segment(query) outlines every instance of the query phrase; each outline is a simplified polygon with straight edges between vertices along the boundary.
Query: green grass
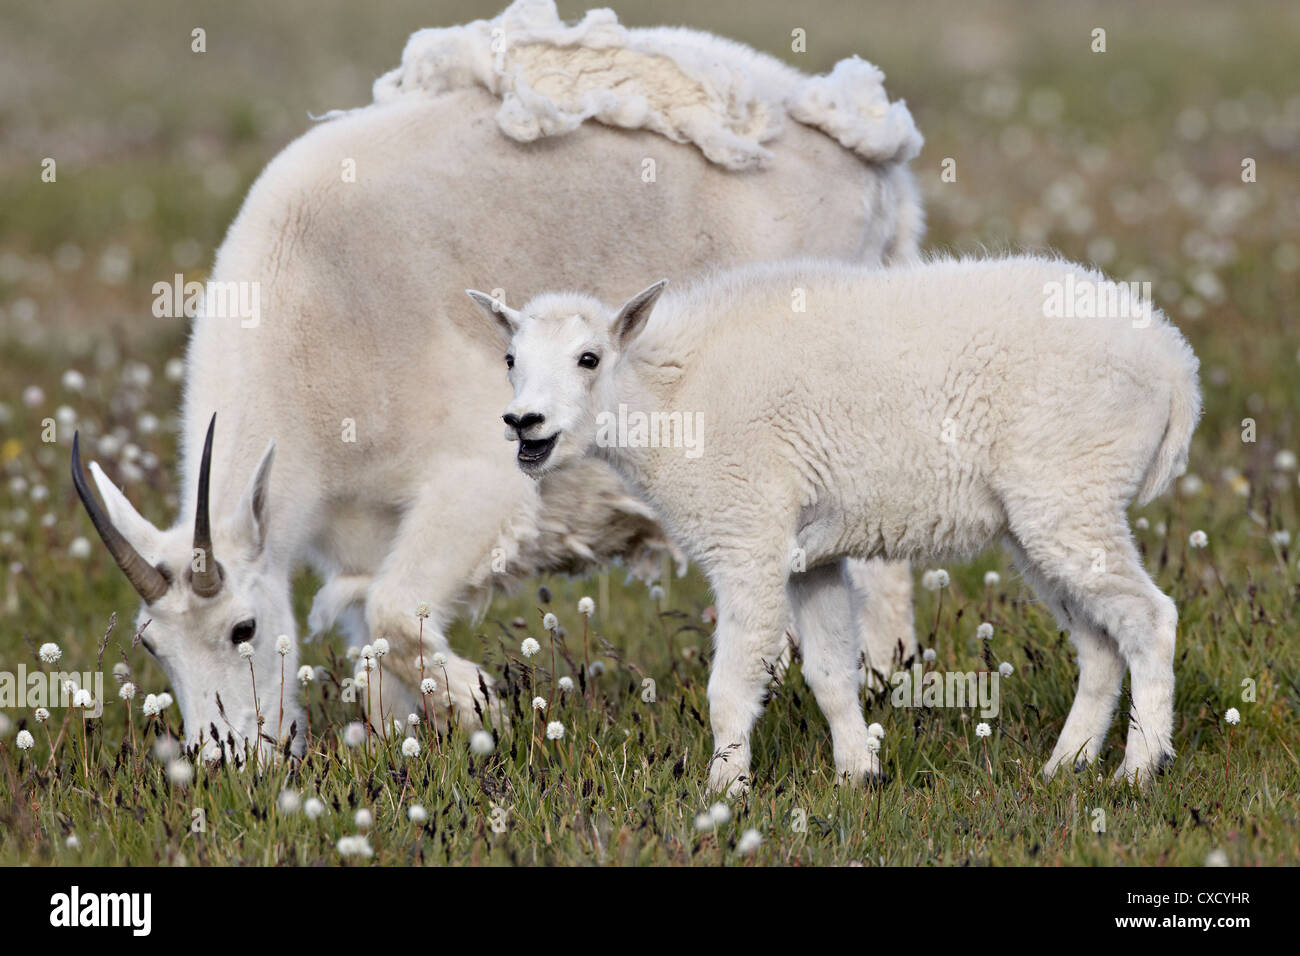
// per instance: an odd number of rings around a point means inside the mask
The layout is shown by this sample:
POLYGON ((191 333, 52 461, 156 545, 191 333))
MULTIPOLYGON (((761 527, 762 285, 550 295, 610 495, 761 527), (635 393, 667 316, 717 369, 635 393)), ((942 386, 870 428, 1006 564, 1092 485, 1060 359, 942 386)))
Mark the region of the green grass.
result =
MULTIPOLYGON (((892 94, 906 97, 928 142, 915 167, 927 199, 930 247, 963 250, 1051 247, 1125 278, 1144 274, 1202 359, 1206 409, 1190 461, 1203 486, 1168 495, 1141 512, 1149 527, 1136 533, 1153 575, 1180 607, 1173 767, 1141 795, 1109 779, 1122 757, 1125 720, 1117 720, 1097 769, 1044 783, 1040 771, 1071 705, 1076 675, 1069 644, 996 553, 953 572, 943 599, 917 588, 918 634, 942 671, 1014 665, 990 739, 976 738, 977 715, 958 709, 902 709, 864 694, 868 718, 884 725, 887 783, 866 791, 835 786, 828 731, 796 668, 776 690, 754 737, 755 787, 716 831, 697 830, 711 745, 706 696, 710 595, 696 574, 672 582, 662 607, 613 569, 592 623, 604 670, 588 703, 571 695, 552 701, 566 738, 529 744, 529 699, 552 694, 549 644, 534 591, 494 600, 483 623, 456 625, 452 645, 498 674, 515 720, 489 757, 473 757, 461 728, 437 740, 423 728, 421 756, 406 760, 392 744, 348 749, 339 734, 358 714, 329 681, 309 688, 313 746, 306 760, 259 774, 224 766, 177 787, 150 751, 157 729, 134 710, 135 751, 120 700, 88 725, 89 755, 74 722, 54 754, 30 710, 0 708, 0 864, 332 864, 360 806, 373 811, 372 863, 1202 864, 1214 849, 1239 865, 1300 862, 1297 743, 1300 577, 1296 553, 1269 536, 1284 529, 1300 540, 1300 485, 1274 462, 1279 449, 1300 450, 1300 274, 1295 267, 1300 103, 1287 68, 1300 36, 1294 5, 1131 9, 1119 3, 1046 11, 1004 3, 883 7, 873 22, 813 5, 651 5, 618 4, 627 22, 690 21, 781 54, 793 26, 809 29, 808 70, 856 50, 886 67, 892 94), (317 821, 276 808, 282 788, 321 798, 327 809, 317 821), (518 648, 527 634, 542 641, 535 681, 518 648), (1108 26, 1109 53, 1087 53, 1088 29, 1108 26), (760 831, 763 845, 745 857, 734 846, 747 828, 760 831), (1202 110, 1210 127, 1192 139, 1186 110, 1202 110), (1240 182, 1241 157, 1258 160, 1258 183, 1240 182), (958 182, 939 182, 942 158, 958 160, 958 182), (980 620, 996 625, 987 649, 974 639, 980 620), (19 726, 36 735, 32 751, 15 749, 19 726), (1193 529, 1209 533, 1208 550, 1187 547, 1193 529), (430 814, 423 828, 406 818, 415 802, 430 814), (644 678, 656 681, 657 701, 642 701, 644 678), (985 570, 1000 570, 1001 585, 986 593, 985 570), (493 808, 506 809, 505 832, 493 830, 493 808)), ((194 17, 156 0, 140 0, 74 28, 59 2, 4 13, 0 60, 32 70, 39 83, 1 86, 0 236, 0 670, 41 668, 35 647, 59 642, 65 669, 92 670, 112 614, 104 670, 126 655, 141 693, 164 690, 166 678, 130 640, 136 601, 82 516, 67 476, 69 433, 43 445, 40 421, 67 403, 88 433, 121 432, 144 456, 126 490, 150 520, 167 524, 174 513, 174 415, 179 389, 162 371, 183 345, 184 328, 149 316, 150 285, 198 248, 201 274, 255 172, 306 123, 304 113, 364 101, 370 78, 392 65, 411 28, 486 14, 470 5, 387 4, 364 27, 342 2, 317 14, 301 37, 302 5, 233 4, 205 17, 211 36, 256 37, 255 52, 231 53, 217 41, 197 64, 182 43, 194 17), (108 282, 98 265, 112 247, 130 256, 125 274, 108 282), (39 159, 61 158, 58 185, 39 184, 39 159), (236 189, 213 188, 214 165, 233 170, 236 189), (60 385, 66 368, 86 374, 81 395, 60 385), (142 186, 153 194, 147 215, 128 214, 142 186), (78 535, 95 543, 87 560, 69 553, 78 535), (163 420, 154 434, 137 426, 145 410, 163 420), (34 409, 20 397, 33 384, 46 394, 34 409), (148 385, 132 377, 129 362, 153 370, 148 385)), ((577 597, 602 594, 602 582, 546 581, 568 636, 560 674, 575 674, 583 640, 577 597)), ((351 674, 336 638, 304 647, 304 661, 351 674)), ((306 576, 296 588, 302 622, 315 584, 306 576)))
MULTIPOLYGON (((869 696, 867 714, 884 725, 887 784, 865 791, 835 786, 827 729, 795 670, 776 691, 755 737, 756 786, 716 831, 698 832, 694 817, 712 805, 700 785, 710 754, 705 693, 707 634, 699 622, 706 591, 694 580, 674 583, 663 611, 655 610, 641 586, 610 583, 610 609, 596 615, 594 643, 607 670, 591 684, 593 702, 552 690, 549 637, 539 629, 535 595, 497 602, 476 638, 462 628, 455 643, 501 673, 515 728, 487 758, 471 756, 465 732, 453 730, 438 741, 422 727, 422 755, 404 759, 393 741, 352 749, 340 742, 340 730, 360 709, 343 703, 328 682, 310 688, 314 744, 306 761, 259 774, 230 767, 205 771, 188 788, 169 784, 163 762, 130 750, 121 702, 111 701, 105 719, 89 722, 90 777, 85 777, 75 720, 52 769, 44 731, 35 726, 38 746, 17 761, 11 737, 4 743, 0 862, 294 864, 338 861, 337 839, 357 832, 352 815, 361 806, 374 812, 371 845, 378 863, 692 863, 915 864, 1200 863, 1217 848, 1237 863, 1283 864, 1297 859, 1296 792, 1294 653, 1279 625, 1295 607, 1293 590, 1260 584, 1246 642, 1238 637, 1217 590, 1198 583, 1210 553, 1175 548, 1162 580, 1183 607, 1176 707, 1177 764, 1141 796, 1109 779, 1122 751, 1115 729, 1098 770, 1043 783, 1038 772, 1072 700, 1074 676, 1067 643, 1013 585, 984 595, 979 572, 959 572, 946 597, 935 641, 940 670, 976 670, 1008 660, 1017 671, 1002 683, 1002 710, 987 741, 975 737, 976 714, 954 709, 903 710, 869 696), (530 768, 528 704, 535 692, 549 698, 567 733, 562 742, 546 741, 537 721, 530 768), (322 800, 328 810, 318 821, 276 808, 282 787, 322 800), (517 650, 525 632, 543 643, 536 676, 517 650), (749 827, 762 832, 764 844, 751 856, 737 856, 735 841, 749 827), (997 629, 985 656, 973 628, 986 617, 997 629), (418 827, 405 816, 412 803, 426 807, 430 821, 418 827), (1256 681, 1258 703, 1240 700, 1240 682, 1256 681), (1242 710, 1242 723, 1230 728, 1221 717, 1230 705, 1242 710), (656 681, 656 702, 641 699, 646 675, 656 681), (505 832, 493 832, 494 808, 505 809, 505 832), (535 623, 525 631, 510 624, 516 613, 535 623), (203 812, 206 832, 192 832, 196 809, 203 812), (80 848, 64 846, 74 832, 80 848)), ((573 609, 582 586, 554 580, 554 606, 568 631, 557 670, 573 674, 582 661, 581 619, 573 609)), ((135 725, 145 755, 158 724, 145 725, 136 701, 135 725)), ((926 592, 919 602, 919 620, 934 621, 936 596, 926 592)), ((145 688, 153 687, 143 651, 131 657, 145 688)), ((313 647, 306 659, 328 662, 322 648, 313 647)), ((334 678, 341 679, 351 668, 335 659, 334 678)), ((56 710, 50 728, 57 738, 63 714, 56 710)))

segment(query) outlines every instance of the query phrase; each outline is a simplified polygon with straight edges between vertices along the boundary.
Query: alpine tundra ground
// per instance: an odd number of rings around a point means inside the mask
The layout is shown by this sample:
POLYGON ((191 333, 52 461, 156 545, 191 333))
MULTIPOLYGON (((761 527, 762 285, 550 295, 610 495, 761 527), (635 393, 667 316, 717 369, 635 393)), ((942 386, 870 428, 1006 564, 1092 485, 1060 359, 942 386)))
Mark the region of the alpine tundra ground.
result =
MULTIPOLYGON (((1142 796, 1111 782, 1126 724, 1117 720, 1097 769, 1044 783, 1039 774, 1073 699, 1075 672, 1068 643, 997 553, 949 571, 947 587, 917 591, 917 624, 929 671, 991 671, 1008 662, 996 719, 955 707, 904 708, 867 693, 868 718, 882 725, 887 784, 863 791, 835 787, 828 730, 795 668, 777 688, 754 738, 756 785, 748 797, 713 810, 701 787, 710 755, 706 697, 710 595, 695 572, 652 594, 617 571, 588 581, 553 580, 493 603, 482 623, 457 625, 453 645, 500 676, 515 729, 475 756, 465 730, 418 730, 419 755, 404 756, 397 739, 344 742, 358 705, 340 702, 338 684, 353 671, 337 635, 304 647, 304 661, 326 669, 307 689, 312 739, 307 759, 260 774, 227 768, 186 774, 154 742, 179 719, 175 706, 150 719, 140 706, 166 679, 132 640, 137 600, 82 514, 67 474, 72 426, 151 519, 169 524, 175 513, 173 431, 184 320, 153 318, 151 286, 181 271, 200 278, 252 177, 317 112, 367 102, 370 79, 394 64, 410 30, 497 13, 468 3, 235 2, 201 14, 155 0, 91 6, 65 1, 4 7, 0 45, 0 671, 105 671, 106 713, 85 723, 59 708, 42 724, 29 707, 0 704, 0 863, 153 864, 477 863, 804 864, 1275 864, 1300 862, 1299 654, 1300 500, 1295 453, 1300 450, 1300 85, 1294 70, 1300 11, 1294 4, 1099 4, 1070 9, 1004 3, 835 5, 616 3, 625 23, 682 22, 736 37, 815 72, 856 51, 885 68, 891 95, 906 98, 928 143, 915 165, 930 215, 928 246, 970 251, 1052 247, 1122 278, 1145 280, 1200 354, 1207 410, 1179 489, 1140 512, 1137 535, 1151 571, 1180 607, 1174 765, 1142 796), (599 672, 583 687, 583 595, 596 600, 587 641, 599 672), (110 671, 122 662, 140 691, 128 711, 110 671), (554 612, 567 634, 555 644, 541 613, 554 612), (207 29, 207 53, 190 53, 191 30, 207 29), (47 641, 63 650, 57 666, 37 656, 47 641), (807 53, 789 52, 794 29, 807 31, 807 53), (57 181, 40 180, 45 157, 57 159, 57 181), (42 442, 43 419, 56 419, 57 443, 42 442), (520 642, 532 636, 542 652, 524 660, 520 642), (1092 52, 1096 27, 1106 29, 1106 52, 1092 52)), ((305 576, 297 590, 301 624, 317 582, 305 576)))

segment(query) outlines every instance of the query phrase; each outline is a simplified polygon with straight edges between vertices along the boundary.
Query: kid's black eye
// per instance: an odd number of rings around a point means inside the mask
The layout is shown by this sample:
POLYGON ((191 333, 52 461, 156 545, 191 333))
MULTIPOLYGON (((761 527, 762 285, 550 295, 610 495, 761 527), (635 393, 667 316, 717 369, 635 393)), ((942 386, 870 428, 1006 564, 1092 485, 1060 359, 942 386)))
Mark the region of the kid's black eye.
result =
POLYGON ((599 356, 590 352, 584 352, 580 357, 578 361, 579 366, 588 369, 593 369, 597 367, 599 363, 599 356))
POLYGON ((514 356, 511 354, 507 354, 505 358, 506 364, 508 369, 512 369, 514 365, 514 356))

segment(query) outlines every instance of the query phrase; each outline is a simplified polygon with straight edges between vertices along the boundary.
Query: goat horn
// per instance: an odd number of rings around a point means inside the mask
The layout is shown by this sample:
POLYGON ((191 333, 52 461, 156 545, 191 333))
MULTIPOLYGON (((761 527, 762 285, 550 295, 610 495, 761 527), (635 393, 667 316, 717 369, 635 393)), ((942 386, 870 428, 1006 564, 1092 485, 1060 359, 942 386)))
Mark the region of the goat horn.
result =
POLYGON ((193 542, 193 550, 203 552, 203 570, 191 573, 191 584, 196 594, 203 597, 210 597, 218 593, 222 585, 222 573, 213 553, 209 513, 209 491, 212 443, 216 416, 214 412, 208 428, 202 455, 198 480, 198 494, 193 542))
POLYGON ((79 448, 79 433, 74 433, 71 464, 72 479, 78 495, 100 537, 131 584, 146 604, 152 604, 168 590, 168 582, 161 572, 147 562, 124 536, 116 528, 108 515, 90 489, 84 475, 79 448))

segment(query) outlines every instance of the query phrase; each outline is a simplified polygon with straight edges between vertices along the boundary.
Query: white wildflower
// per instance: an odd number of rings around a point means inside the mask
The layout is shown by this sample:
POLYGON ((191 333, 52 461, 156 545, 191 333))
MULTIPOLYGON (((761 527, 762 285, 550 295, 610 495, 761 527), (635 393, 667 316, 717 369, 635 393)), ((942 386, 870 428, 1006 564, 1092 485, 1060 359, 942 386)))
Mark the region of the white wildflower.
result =
POLYGON ((976 635, 979 640, 986 641, 991 640, 994 634, 994 628, 992 624, 988 622, 982 622, 977 629, 976 635))
POLYGON ((489 732, 481 729, 473 732, 470 737, 469 742, 470 749, 472 753, 478 756, 485 756, 489 754, 494 750, 495 744, 492 734, 489 732))
POLYGON ((985 722, 981 722, 976 725, 975 731, 977 736, 981 738, 986 738, 992 735, 992 731, 990 725, 985 722))
POLYGON ((1205 548, 1208 544, 1208 535, 1202 530, 1194 530, 1189 537, 1189 545, 1194 548, 1205 548))
POLYGON ((565 735, 565 728, 562 722, 558 721, 553 721, 547 724, 546 733, 547 738, 551 740, 561 740, 565 735))
POLYGON ((749 855, 756 851, 762 844, 763 838, 760 832, 756 829, 751 828, 744 831, 736 844, 736 853, 740 855, 749 855))
POLYGON ((558 620, 555 614, 551 613, 546 613, 543 618, 543 627, 545 630, 552 631, 558 628, 558 620))
POLYGON ((420 687, 422 695, 429 695, 434 693, 437 689, 437 684, 435 680, 431 678, 426 678, 421 681, 420 687))
POLYGON ((422 825, 427 821, 428 817, 426 809, 420 804, 413 804, 408 809, 407 815, 409 820, 416 825, 422 825))
POLYGON ((868 735, 872 737, 881 738, 885 738, 885 731, 882 725, 878 722, 874 722, 868 726, 867 731, 868 735))
POLYGON ((431 614, 431 608, 428 602, 421 601, 416 605, 415 616, 420 619, 428 619, 431 614))
POLYGON ((373 645, 375 656, 380 657, 387 655, 390 651, 390 645, 388 640, 382 637, 376 639, 373 645))
POLYGON ((1000 576, 998 572, 994 571, 988 571, 984 576, 984 585, 988 588, 995 588, 1000 582, 1000 576))
POLYGON ((79 560, 86 560, 92 555, 92 546, 88 539, 82 536, 79 536, 72 539, 68 547, 68 553, 70 557, 79 560))
POLYGON ((137 691, 136 685, 130 682, 125 682, 119 689, 119 697, 123 700, 129 702, 135 698, 137 691))
POLYGON ((1003 678, 1009 678, 1014 672, 1014 668, 1012 664, 1005 661, 999 664, 998 671, 999 675, 1003 678))
POLYGON ((308 819, 315 820, 324 814, 325 810, 325 806, 323 802, 316 797, 310 797, 303 803, 303 811, 308 819))
POLYGON ((730 821, 731 817, 731 812, 729 807, 726 803, 720 802, 715 802, 709 809, 708 813, 715 825, 721 825, 730 821))
POLYGON ((340 837, 336 847, 340 856, 349 857, 354 856, 364 858, 369 858, 373 856, 373 851, 367 838, 362 835, 340 837))
POLYGON ((15 744, 19 750, 29 750, 34 746, 35 742, 33 735, 28 731, 24 729, 19 731, 15 738, 15 744))
POLYGON ((592 598, 584 596, 578 601, 578 613, 588 617, 594 614, 595 608, 594 602, 592 598))
POLYGON ((540 644, 534 639, 530 637, 524 640, 521 645, 521 652, 526 658, 530 658, 540 652, 540 644))
POLYGON ((46 663, 56 663, 62 658, 62 651, 58 644, 50 642, 41 645, 38 652, 41 660, 46 663))
POLYGON ((344 730, 343 737, 345 744, 350 747, 356 747, 362 745, 366 739, 366 732, 365 727, 360 721, 353 721, 347 725, 344 730))
POLYGON ((359 808, 354 815, 354 822, 357 827, 361 829, 367 829, 373 826, 374 820, 372 812, 366 808, 359 808))
POLYGON ((280 794, 278 798, 277 803, 280 812, 286 815, 292 815, 297 813, 301 807, 301 800, 299 795, 296 791, 289 789, 285 789, 280 794))
POLYGON ((937 658, 937 652, 932 648, 927 648, 923 650, 922 657, 924 662, 934 662, 937 658))
POLYGON ((538 696, 533 698, 532 703, 532 708, 539 711, 547 709, 548 703, 545 698, 538 696))
POLYGON ((407 737, 402 741, 401 748, 402 754, 408 758, 413 758, 418 756, 420 752, 420 744, 417 738, 411 737, 407 737))
POLYGON ((241 658, 247 660, 251 659, 254 655, 254 648, 250 642, 245 641, 240 643, 237 648, 238 653, 241 658))
POLYGON ((186 760, 177 758, 169 762, 166 769, 168 778, 173 785, 180 787, 187 787, 193 779, 193 766, 186 760))
POLYGON ((1235 725, 1239 723, 1241 718, 1240 713, 1236 708, 1230 708, 1224 713, 1224 718, 1227 723, 1231 725, 1235 725))
POLYGON ((291 649, 291 640, 287 634, 280 634, 276 640, 276 650, 279 655, 284 656, 288 655, 291 649))
POLYGON ((310 684, 315 678, 315 670, 309 665, 304 665, 299 668, 297 675, 298 681, 304 686, 310 684))
POLYGON ((566 693, 574 691, 574 682, 572 678, 566 675, 558 679, 558 686, 561 691, 566 693))

